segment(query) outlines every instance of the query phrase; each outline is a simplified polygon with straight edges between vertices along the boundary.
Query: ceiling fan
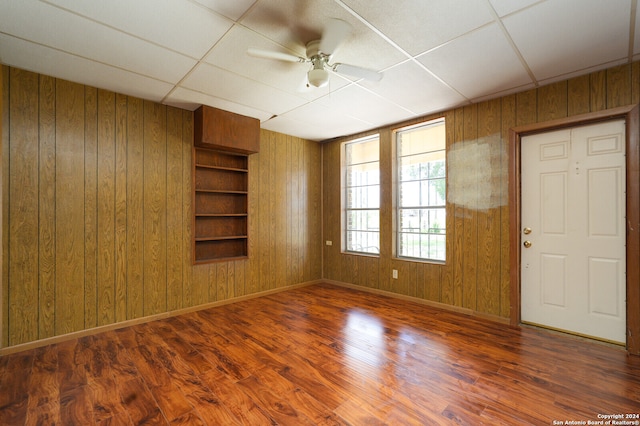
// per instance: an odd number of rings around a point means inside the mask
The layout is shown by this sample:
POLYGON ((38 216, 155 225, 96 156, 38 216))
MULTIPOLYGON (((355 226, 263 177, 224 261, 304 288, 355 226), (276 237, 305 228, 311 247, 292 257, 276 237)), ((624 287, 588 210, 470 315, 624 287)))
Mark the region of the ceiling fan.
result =
POLYGON ((334 72, 368 80, 374 82, 380 81, 383 75, 376 71, 357 66, 339 63, 330 63, 332 56, 348 35, 351 30, 351 25, 340 19, 330 19, 326 25, 321 39, 311 41, 306 44, 306 57, 297 56, 282 52, 261 50, 249 47, 247 53, 252 56, 261 58, 281 60, 291 62, 310 63, 312 67, 307 74, 307 86, 323 87, 329 82, 329 70, 334 72))

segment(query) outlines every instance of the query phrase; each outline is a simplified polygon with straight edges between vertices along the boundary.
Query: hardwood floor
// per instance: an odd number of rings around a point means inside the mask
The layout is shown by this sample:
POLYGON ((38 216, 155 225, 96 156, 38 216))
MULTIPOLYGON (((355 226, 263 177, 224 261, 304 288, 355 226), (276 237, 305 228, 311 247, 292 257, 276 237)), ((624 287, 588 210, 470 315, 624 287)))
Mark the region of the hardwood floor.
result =
POLYGON ((286 425, 462 424, 551 424, 555 421, 599 421, 599 415, 640 414, 640 357, 629 356, 622 349, 531 329, 517 329, 404 301, 328 285, 317 285, 122 329, 10 355, 0 358, 0 425, 45 424, 98 425, 158 424, 185 425, 282 424, 286 425))

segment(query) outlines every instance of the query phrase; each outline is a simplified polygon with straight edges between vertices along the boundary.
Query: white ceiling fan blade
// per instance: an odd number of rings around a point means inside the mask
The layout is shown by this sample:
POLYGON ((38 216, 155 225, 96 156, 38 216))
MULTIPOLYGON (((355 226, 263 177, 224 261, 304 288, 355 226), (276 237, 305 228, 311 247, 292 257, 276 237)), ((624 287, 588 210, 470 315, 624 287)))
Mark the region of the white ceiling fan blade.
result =
POLYGON ((301 57, 282 52, 261 50, 253 48, 248 48, 247 53, 251 56, 257 57, 259 58, 272 59, 291 62, 306 62, 306 59, 301 57))
POLYGON ((320 40, 319 50, 326 55, 330 56, 336 51, 339 46, 347 37, 351 30, 351 25, 344 21, 339 19, 330 19, 327 23, 325 27, 321 41, 320 40))
POLYGON ((332 66, 333 71, 341 74, 345 74, 353 77, 366 79, 367 81, 377 82, 381 80, 383 76, 383 74, 373 70, 352 65, 346 64, 337 63, 332 66))

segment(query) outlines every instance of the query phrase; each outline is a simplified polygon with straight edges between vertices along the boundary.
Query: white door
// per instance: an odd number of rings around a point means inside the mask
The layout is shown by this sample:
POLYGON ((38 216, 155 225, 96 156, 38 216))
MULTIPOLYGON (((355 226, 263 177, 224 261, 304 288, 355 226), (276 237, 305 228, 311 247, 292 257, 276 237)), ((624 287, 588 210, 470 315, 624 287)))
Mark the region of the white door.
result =
POLYGON ((521 143, 521 321, 615 342, 625 343, 626 318, 625 153, 625 121, 608 122, 524 137, 521 143))

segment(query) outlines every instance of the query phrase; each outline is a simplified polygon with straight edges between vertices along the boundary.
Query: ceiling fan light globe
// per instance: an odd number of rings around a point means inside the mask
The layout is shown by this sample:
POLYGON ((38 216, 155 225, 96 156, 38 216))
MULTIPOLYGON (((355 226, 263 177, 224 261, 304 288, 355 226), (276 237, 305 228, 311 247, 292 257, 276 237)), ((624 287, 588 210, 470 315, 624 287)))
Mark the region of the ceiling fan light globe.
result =
POLYGON ((317 87, 322 87, 328 84, 329 78, 329 74, 327 70, 321 69, 313 69, 308 72, 308 81, 310 85, 317 87))

